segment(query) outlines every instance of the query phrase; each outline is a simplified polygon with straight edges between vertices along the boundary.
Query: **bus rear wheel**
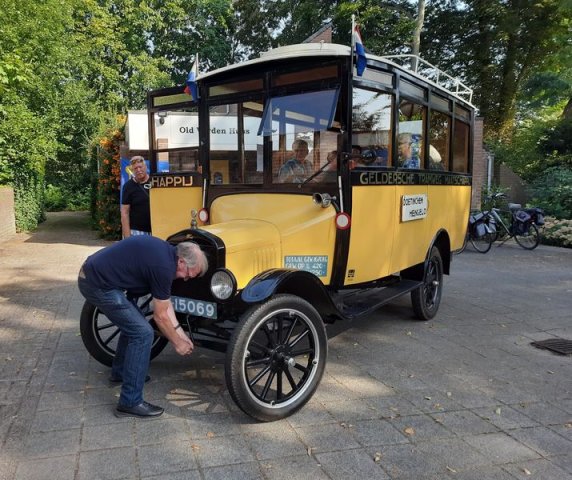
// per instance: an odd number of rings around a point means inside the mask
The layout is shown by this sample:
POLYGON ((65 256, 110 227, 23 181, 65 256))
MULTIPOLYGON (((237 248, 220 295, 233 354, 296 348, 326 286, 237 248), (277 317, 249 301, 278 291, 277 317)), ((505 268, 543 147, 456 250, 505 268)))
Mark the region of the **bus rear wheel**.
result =
POLYGON ((433 318, 437 313, 440 303, 443 287, 443 262, 438 248, 433 245, 427 262, 423 282, 421 286, 411 292, 412 305, 416 318, 424 321, 433 318))
POLYGON ((325 368, 327 353, 327 337, 322 319, 314 307, 300 297, 285 294, 275 296, 265 303, 254 306, 245 312, 234 330, 227 349, 225 371, 227 387, 235 403, 247 414, 256 419, 263 421, 274 421, 287 417, 301 408, 313 395, 319 384, 325 368))
MULTIPOLYGON (((93 358, 104 365, 111 367, 115 353, 118 339, 120 331, 118 327, 109 320, 103 312, 93 305, 86 301, 83 306, 80 318, 80 334, 85 347, 93 358)), ((161 353, 168 343, 168 340, 157 332, 153 340, 150 357, 151 360, 161 353)), ((148 320, 151 321, 153 317, 153 312, 150 307, 150 298, 142 297, 137 300, 137 304, 148 320)))

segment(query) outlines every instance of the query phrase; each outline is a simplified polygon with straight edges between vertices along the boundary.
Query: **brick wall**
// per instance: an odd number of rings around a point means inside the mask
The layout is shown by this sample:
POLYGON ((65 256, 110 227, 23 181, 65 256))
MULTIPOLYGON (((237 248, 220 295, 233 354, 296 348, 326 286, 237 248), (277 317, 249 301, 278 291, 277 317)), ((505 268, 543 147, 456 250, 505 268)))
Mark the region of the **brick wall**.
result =
POLYGON ((332 33, 331 29, 325 30, 327 31, 322 32, 314 38, 312 39, 312 43, 321 43, 319 42, 331 43, 332 41, 332 33))
POLYGON ((481 199, 482 187, 486 185, 487 177, 487 156, 483 147, 483 118, 475 118, 473 153, 473 180, 471 204, 471 209, 480 209, 481 203, 481 199))
POLYGON ((5 240, 7 239, 16 233, 14 209, 14 198, 13 189, 10 187, 0 187, 0 240, 5 240))
POLYGON ((508 188, 507 195, 510 202, 524 205, 528 202, 527 186, 524 181, 507 166, 505 165, 495 165, 494 182, 502 188, 508 188))

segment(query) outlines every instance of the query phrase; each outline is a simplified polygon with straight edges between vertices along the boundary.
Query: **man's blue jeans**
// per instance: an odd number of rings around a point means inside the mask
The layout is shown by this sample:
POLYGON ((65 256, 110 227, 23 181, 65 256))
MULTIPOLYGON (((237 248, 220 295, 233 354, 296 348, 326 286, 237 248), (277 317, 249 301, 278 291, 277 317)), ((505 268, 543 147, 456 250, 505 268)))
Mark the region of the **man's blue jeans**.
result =
POLYGON ((112 378, 119 378, 123 380, 119 402, 121 406, 130 407, 138 405, 143 402, 143 389, 149 366, 151 349, 154 336, 153 329, 141 311, 128 299, 123 291, 118 289, 106 290, 97 288, 91 285, 87 279, 79 277, 78 282, 79 290, 89 303, 97 307, 106 315, 108 319, 120 329, 120 333, 112 368, 112 378))

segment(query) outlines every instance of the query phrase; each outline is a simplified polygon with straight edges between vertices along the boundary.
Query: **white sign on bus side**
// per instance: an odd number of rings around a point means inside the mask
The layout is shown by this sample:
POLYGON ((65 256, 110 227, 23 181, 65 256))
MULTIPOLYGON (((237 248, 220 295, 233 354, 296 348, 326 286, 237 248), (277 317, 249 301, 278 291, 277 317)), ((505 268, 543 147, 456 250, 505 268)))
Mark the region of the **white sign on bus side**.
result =
POLYGON ((421 219, 427 217, 428 205, 427 194, 417 194, 415 195, 406 195, 402 196, 401 207, 401 221, 404 222, 421 219))

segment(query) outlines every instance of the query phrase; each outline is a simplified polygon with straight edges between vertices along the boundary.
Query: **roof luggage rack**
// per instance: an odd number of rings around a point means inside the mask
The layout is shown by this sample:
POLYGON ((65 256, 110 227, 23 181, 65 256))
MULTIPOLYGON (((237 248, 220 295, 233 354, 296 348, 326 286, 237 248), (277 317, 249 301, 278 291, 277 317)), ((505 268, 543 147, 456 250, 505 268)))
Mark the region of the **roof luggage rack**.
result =
POLYGON ((408 54, 392 55, 383 56, 380 58, 388 60, 413 73, 431 82, 440 87, 445 89, 450 93, 466 101, 471 104, 472 102, 473 90, 457 79, 448 74, 416 55, 408 54))

